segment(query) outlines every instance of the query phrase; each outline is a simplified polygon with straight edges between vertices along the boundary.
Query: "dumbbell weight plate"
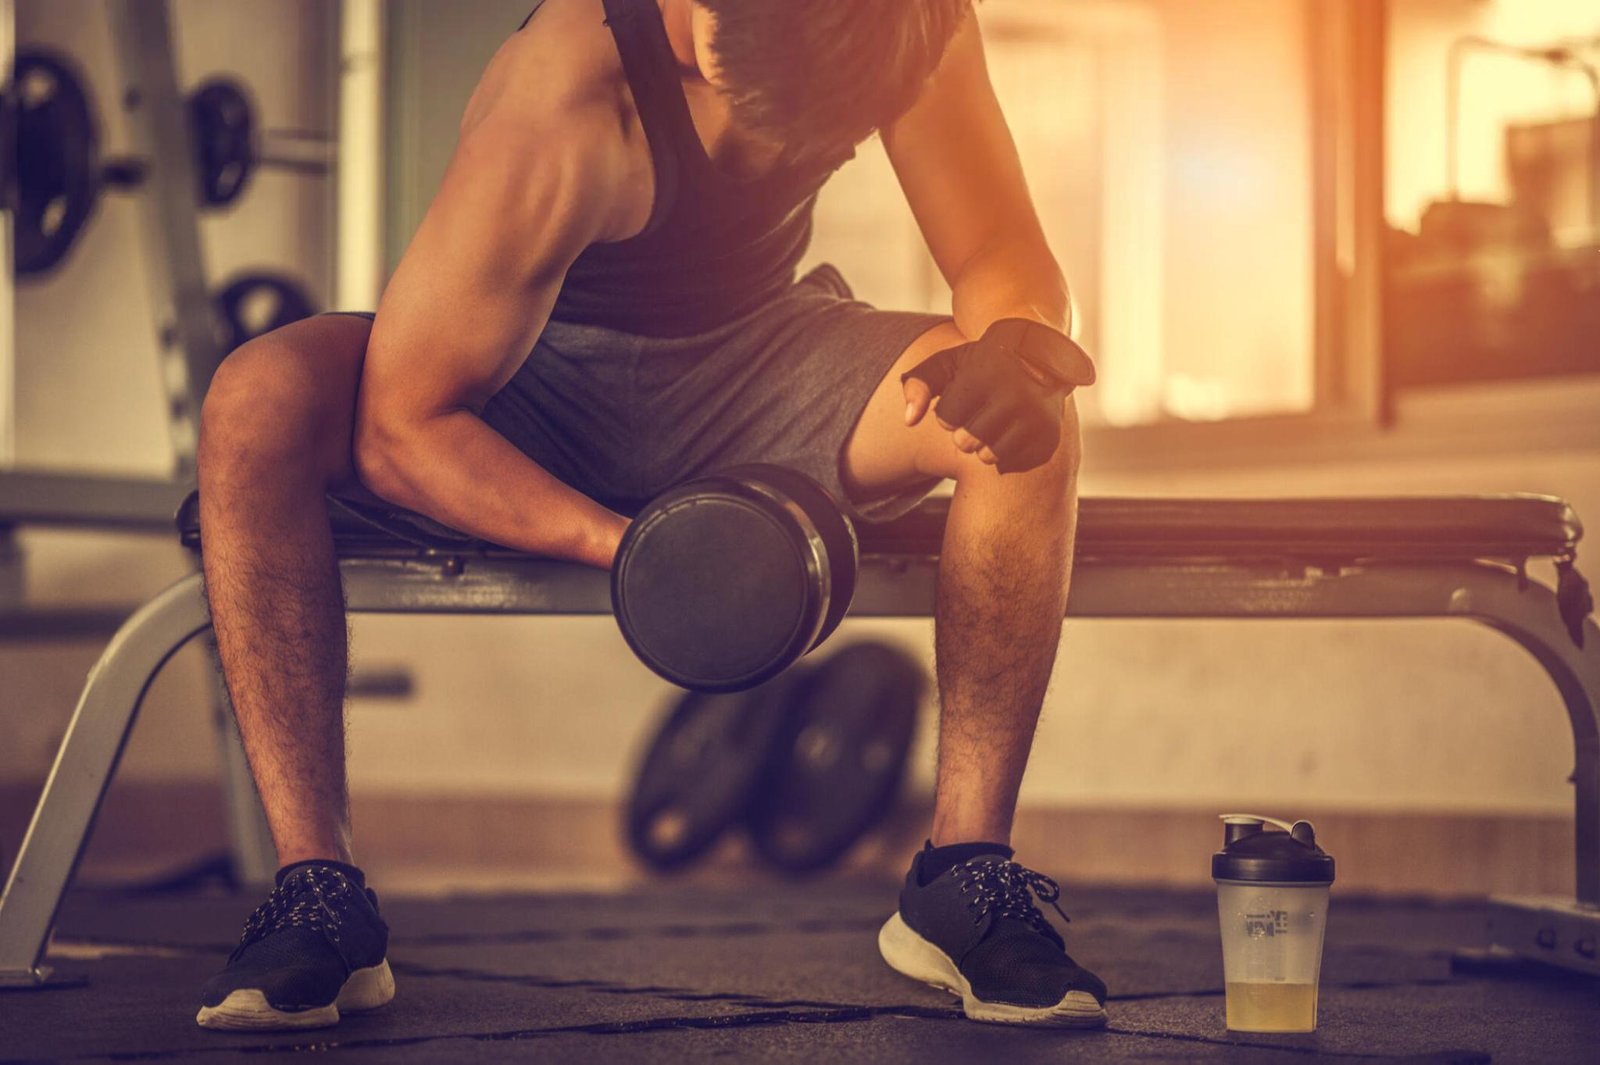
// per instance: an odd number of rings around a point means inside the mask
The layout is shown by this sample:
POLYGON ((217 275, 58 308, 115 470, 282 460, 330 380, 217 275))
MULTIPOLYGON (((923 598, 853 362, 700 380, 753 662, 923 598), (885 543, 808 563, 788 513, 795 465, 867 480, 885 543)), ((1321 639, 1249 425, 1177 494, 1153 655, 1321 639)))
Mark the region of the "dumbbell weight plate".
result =
POLYGON ((786 744, 786 702, 803 672, 797 670, 749 691, 729 694, 687 692, 679 699, 648 746, 635 777, 634 787, 626 806, 625 833, 631 849, 645 863, 661 872, 680 868, 709 849, 728 828, 744 817, 754 790, 768 774, 773 752, 786 744))
POLYGON ((820 537, 828 557, 830 583, 827 607, 819 634, 806 651, 819 647, 836 629, 852 603, 859 566, 859 544, 853 525, 829 493, 808 476, 786 468, 772 465, 754 465, 730 471, 737 475, 745 468, 762 483, 782 491, 791 503, 803 512, 816 536, 820 537))
MULTIPOLYGON (((15 214, 14 265, 19 277, 47 274, 65 259, 86 225, 104 188, 135 188, 146 179, 144 159, 101 160, 98 126, 85 78, 71 59, 43 49, 19 50, 14 65, 12 84, 0 110, 5 137, 5 206, 15 214)), ((242 82, 221 76, 206 81, 186 99, 200 206, 211 209, 234 203, 248 187, 254 173, 262 166, 286 167, 304 173, 326 173, 327 160, 264 158, 254 105, 242 82)))
POLYGON ((891 810, 913 741, 918 710, 926 684, 926 670, 905 652, 886 644, 871 642, 848 646, 811 670, 789 700, 789 729, 767 779, 753 798, 746 821, 757 855, 770 866, 788 874, 814 873, 836 862, 891 810))
POLYGON ((848 608, 857 560, 853 530, 826 492, 801 474, 765 466, 746 466, 686 483, 659 496, 640 513, 625 535, 612 572, 613 608, 623 635, 640 660, 664 678, 692 690, 728 692, 746 689, 771 678, 825 638, 848 608))

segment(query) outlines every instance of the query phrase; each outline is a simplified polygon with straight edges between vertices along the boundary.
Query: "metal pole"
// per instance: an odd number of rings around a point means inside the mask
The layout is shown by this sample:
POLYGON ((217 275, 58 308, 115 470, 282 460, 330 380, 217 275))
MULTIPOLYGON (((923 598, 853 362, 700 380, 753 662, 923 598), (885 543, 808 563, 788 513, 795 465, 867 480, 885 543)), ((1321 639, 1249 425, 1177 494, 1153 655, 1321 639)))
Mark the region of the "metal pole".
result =
POLYGON ((147 161, 147 184, 136 201, 141 221, 148 294, 156 327, 162 379, 168 389, 168 417, 178 475, 194 471, 201 401, 220 357, 220 336, 203 262, 198 225, 196 163, 189 134, 186 103, 177 80, 167 0, 113 0, 107 5, 112 38, 119 57, 122 105, 128 113, 131 153, 147 161))
POLYGON ((137 611, 114 637, 91 672, 0 899, 0 986, 31 986, 47 980, 50 970, 40 965, 59 906, 75 870, 145 694, 159 669, 180 647, 210 624, 199 573, 181 579, 137 611))
POLYGON ((1350 268, 1342 304, 1343 358, 1348 360, 1346 393, 1359 411, 1381 428, 1394 424, 1394 400, 1384 340, 1384 267, 1386 138, 1388 0, 1363 0, 1351 8, 1349 71, 1351 100, 1349 238, 1350 268))
MULTIPOLYGON (((0 466, 10 466, 15 460, 15 316, 11 203, 0 203, 0 256, 4 257, 0 270, 0 466)), ((9 91, 15 52, 15 13, 13 0, 0 0, 0 85, 9 91)), ((9 174, 0 185, 0 194, 9 199, 9 174)), ((15 158, 0 160, 0 166, 7 170, 15 164, 15 158)), ((5 144, 4 149, 8 154, 15 151, 15 144, 5 144)))
POLYGON ((341 75, 339 85, 338 149, 334 302, 336 309, 374 310, 384 282, 384 153, 382 92, 384 76, 384 8, 380 0, 343 0, 340 12, 341 75))

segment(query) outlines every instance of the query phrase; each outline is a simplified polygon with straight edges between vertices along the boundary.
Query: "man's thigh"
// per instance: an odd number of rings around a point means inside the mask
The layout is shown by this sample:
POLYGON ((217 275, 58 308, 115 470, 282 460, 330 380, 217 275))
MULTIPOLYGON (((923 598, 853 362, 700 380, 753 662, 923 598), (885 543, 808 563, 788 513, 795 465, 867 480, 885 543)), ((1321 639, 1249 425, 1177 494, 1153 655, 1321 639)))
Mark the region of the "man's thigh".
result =
POLYGON ((948 320, 918 335, 901 353, 877 385, 848 438, 841 458, 842 480, 853 499, 871 499, 931 478, 942 479, 956 476, 960 462, 971 458, 957 450, 951 436, 930 412, 915 428, 906 426, 906 401, 901 376, 936 352, 964 343, 966 337, 948 320))
MULTIPOLYGON (((697 336, 673 338, 626 336, 588 327, 552 325, 507 393, 517 393, 516 414, 538 433, 518 429, 516 436, 568 457, 580 490, 642 500, 695 476, 748 463, 775 463, 807 474, 836 495, 856 517, 879 521, 907 510, 937 479, 864 500, 847 491, 841 480, 845 443, 888 369, 917 338, 945 319, 934 315, 879 310, 853 298, 837 271, 825 265, 798 281, 786 293, 734 321, 697 336)), ((491 403, 496 422, 512 428, 514 419, 491 403)))
POLYGON ((293 454, 297 459, 308 455, 329 487, 359 489, 350 449, 357 391, 371 325, 369 317, 341 314, 323 314, 291 323, 246 343, 224 359, 210 385, 203 414, 202 461, 233 449, 244 449, 261 457, 293 454))
MULTIPOLYGON (((905 426, 907 403, 901 376, 935 352, 964 343, 967 339, 948 321, 914 338, 882 378, 847 441, 841 460, 843 483, 853 499, 868 500, 912 484, 925 483, 927 479, 1000 478, 999 470, 957 447, 951 431, 943 426, 931 409, 914 428, 905 426)), ((1070 468, 1076 460, 1078 424, 1075 404, 1069 397, 1062 429, 1064 444, 1044 469, 1055 469, 1060 464, 1070 468)))

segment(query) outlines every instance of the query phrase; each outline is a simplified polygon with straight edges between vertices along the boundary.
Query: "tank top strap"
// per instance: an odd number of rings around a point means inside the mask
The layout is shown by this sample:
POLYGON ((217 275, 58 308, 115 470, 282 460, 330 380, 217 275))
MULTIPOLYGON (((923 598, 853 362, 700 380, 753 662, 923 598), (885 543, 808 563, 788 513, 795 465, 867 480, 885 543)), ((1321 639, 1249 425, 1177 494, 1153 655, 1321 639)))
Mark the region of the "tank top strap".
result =
POLYGON ((608 26, 613 34, 639 118, 653 157, 656 187, 651 216, 640 236, 653 232, 671 213, 676 199, 690 176, 687 171, 698 154, 704 155, 682 87, 681 73, 657 4, 652 0, 602 0, 608 26))

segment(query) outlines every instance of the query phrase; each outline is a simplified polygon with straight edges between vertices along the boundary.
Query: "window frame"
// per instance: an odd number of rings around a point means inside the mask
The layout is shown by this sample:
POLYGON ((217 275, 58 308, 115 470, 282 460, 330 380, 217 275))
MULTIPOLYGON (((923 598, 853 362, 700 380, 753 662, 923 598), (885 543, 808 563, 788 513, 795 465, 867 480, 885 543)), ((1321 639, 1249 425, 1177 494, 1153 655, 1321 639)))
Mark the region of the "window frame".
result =
POLYGON ((1384 30, 1386 14, 1384 0, 1358 0, 1327 4, 1306 2, 1308 25, 1306 57, 1311 73, 1313 288, 1313 397, 1310 411, 1235 417, 1203 422, 1169 418, 1141 425, 1085 427, 1085 451, 1098 470, 1147 469, 1152 466, 1257 465, 1326 458, 1344 448, 1365 450, 1364 440, 1392 422, 1392 405, 1383 388, 1381 369, 1381 249, 1383 233, 1384 30))
POLYGON ((1382 258, 1386 227, 1385 194, 1388 0, 1350 0, 1329 4, 1312 1, 1307 59, 1312 70, 1314 395, 1311 411, 1198 422, 1169 419, 1137 426, 1091 426, 1084 429, 1086 459, 1097 473, 1287 466, 1600 447, 1600 374, 1434 386, 1395 391, 1384 376, 1382 258))

